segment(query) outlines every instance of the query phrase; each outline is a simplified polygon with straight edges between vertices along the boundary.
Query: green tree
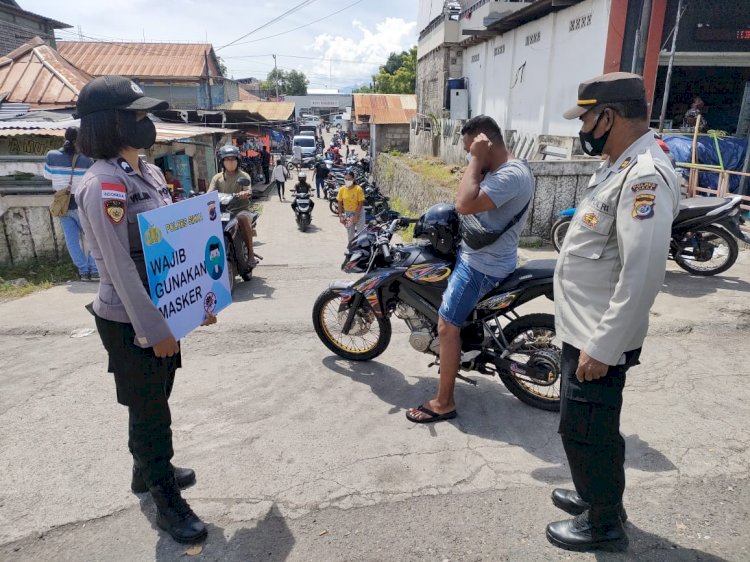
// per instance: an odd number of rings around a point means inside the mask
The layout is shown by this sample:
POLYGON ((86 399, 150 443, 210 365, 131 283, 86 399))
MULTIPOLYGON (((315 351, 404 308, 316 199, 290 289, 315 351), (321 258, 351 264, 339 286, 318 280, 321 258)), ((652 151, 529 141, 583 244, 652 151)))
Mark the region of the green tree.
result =
POLYGON ((278 68, 269 72, 266 80, 261 83, 261 88, 267 91, 275 96, 277 82, 278 84, 278 90, 280 95, 306 95, 309 82, 304 73, 295 70, 287 71, 278 68))
POLYGON ((227 77, 228 70, 224 61, 221 57, 217 56, 216 58, 217 60, 219 72, 221 77, 227 77))
MULTIPOLYGON (((416 60, 417 50, 416 46, 407 51, 403 51, 400 53, 391 53, 385 65, 381 66, 378 74, 373 75, 373 86, 372 91, 376 93, 407 94, 411 94, 415 93, 416 85, 416 60)), ((364 87, 358 91, 364 92, 364 87)))

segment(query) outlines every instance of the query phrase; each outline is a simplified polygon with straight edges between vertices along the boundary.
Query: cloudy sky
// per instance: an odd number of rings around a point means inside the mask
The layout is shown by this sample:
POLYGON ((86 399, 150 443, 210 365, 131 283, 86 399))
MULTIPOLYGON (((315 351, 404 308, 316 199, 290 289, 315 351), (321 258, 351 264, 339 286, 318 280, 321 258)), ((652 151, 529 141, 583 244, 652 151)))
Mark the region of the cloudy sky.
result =
POLYGON ((73 29, 58 31, 57 37, 78 40, 79 27, 84 40, 110 41, 114 40, 210 42, 224 60, 230 75, 235 78, 255 77, 264 78, 273 67, 272 54, 277 54, 277 66, 288 70, 295 69, 305 72, 312 88, 337 87, 366 83, 391 52, 404 50, 416 44, 417 0, 98 0, 17 0, 23 9, 73 25, 73 29), (301 4, 300 8, 287 15, 283 14, 301 4), (277 22, 268 23, 282 16, 277 22))

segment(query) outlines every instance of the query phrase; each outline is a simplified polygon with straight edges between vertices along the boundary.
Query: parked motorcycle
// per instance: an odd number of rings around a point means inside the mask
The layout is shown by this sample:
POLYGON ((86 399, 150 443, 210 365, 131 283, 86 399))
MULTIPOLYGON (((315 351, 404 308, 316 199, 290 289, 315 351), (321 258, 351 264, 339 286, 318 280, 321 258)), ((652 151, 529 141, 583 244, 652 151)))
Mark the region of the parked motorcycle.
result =
MULTIPOLYGON (((436 205, 418 219, 397 218, 387 226, 369 225, 349 242, 341 269, 348 273, 363 273, 362 277, 354 281, 334 281, 318 297, 313 308, 313 322, 317 335, 328 349, 347 360, 369 361, 382 354, 389 345, 392 332, 391 319, 393 315, 404 320, 411 331, 409 341, 414 349, 433 356, 435 365, 439 362, 438 310, 450 275, 455 265, 458 236, 458 219, 452 205, 436 205), (416 238, 427 238, 428 244, 390 245, 395 230, 414 223, 416 238)), ((558 411, 560 398, 560 368, 561 350, 555 341, 554 315, 550 314, 517 314, 518 306, 541 296, 553 299, 554 260, 536 260, 518 269, 482 299, 461 328, 461 370, 499 376, 507 388, 524 403, 543 410, 558 411)), ((459 378, 473 384, 477 383, 459 374, 459 378)))
MULTIPOLYGON (((220 211, 225 244, 230 290, 234 288, 235 278, 238 274, 245 281, 251 281, 254 264, 250 264, 250 255, 235 212, 228 210, 239 198, 238 194, 227 194, 219 193, 220 211)), ((251 211, 252 218, 250 222, 255 233, 258 214, 251 211)), ((250 186, 248 178, 238 178, 237 183, 245 187, 250 186)))
MULTIPOLYGON (((737 239, 750 244, 750 240, 740 229, 745 220, 740 211, 741 197, 735 196, 726 198, 704 197, 694 197, 681 200, 679 213, 672 225, 669 259, 673 259, 683 269, 694 275, 707 276, 715 275, 726 271, 736 262, 739 251, 737 239)), ((554 247, 559 252, 565 235, 575 214, 575 207, 561 211, 561 217, 552 227, 551 236, 554 247)))

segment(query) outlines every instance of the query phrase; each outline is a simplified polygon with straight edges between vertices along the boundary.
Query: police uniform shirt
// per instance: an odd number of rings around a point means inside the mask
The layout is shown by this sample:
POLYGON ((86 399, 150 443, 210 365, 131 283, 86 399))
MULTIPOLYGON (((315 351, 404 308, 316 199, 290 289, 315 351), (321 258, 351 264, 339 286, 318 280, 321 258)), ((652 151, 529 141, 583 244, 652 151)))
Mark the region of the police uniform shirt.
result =
POLYGON ((615 163, 605 161, 592 178, 566 234, 555 271, 554 286, 557 335, 565 342, 585 352, 595 359, 608 365, 618 365, 623 353, 641 347, 647 331, 649 311, 663 282, 671 234, 671 225, 679 209, 679 182, 668 159, 655 140, 653 131, 649 131, 630 146, 615 163))
POLYGON ((159 168, 143 160, 139 161, 141 176, 121 157, 110 159, 97 161, 84 176, 78 190, 78 197, 81 221, 101 278, 98 293, 93 304, 95 314, 107 320, 132 324, 136 335, 136 345, 144 348, 152 347, 172 334, 165 320, 152 301, 147 289, 148 282, 137 217, 140 213, 172 203, 169 189, 159 168))
MULTIPOLYGON (((244 191, 251 191, 251 186, 245 187, 237 183, 237 180, 242 177, 251 180, 250 176, 245 172, 241 170, 237 170, 236 174, 230 175, 223 171, 216 174, 212 179, 209 185, 208 192, 215 191, 225 194, 235 194, 244 191)), ((229 211, 250 211, 250 199, 243 200, 237 199, 233 204, 229 211)))

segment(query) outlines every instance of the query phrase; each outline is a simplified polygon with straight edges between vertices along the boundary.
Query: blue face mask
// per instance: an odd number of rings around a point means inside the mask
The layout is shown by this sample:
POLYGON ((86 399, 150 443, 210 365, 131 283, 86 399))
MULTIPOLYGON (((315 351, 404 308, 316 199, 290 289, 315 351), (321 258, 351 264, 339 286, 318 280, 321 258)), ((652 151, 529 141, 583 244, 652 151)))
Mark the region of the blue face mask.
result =
POLYGON ((469 163, 472 161, 473 157, 470 153, 467 153, 465 159, 466 157, 466 162, 469 163))

